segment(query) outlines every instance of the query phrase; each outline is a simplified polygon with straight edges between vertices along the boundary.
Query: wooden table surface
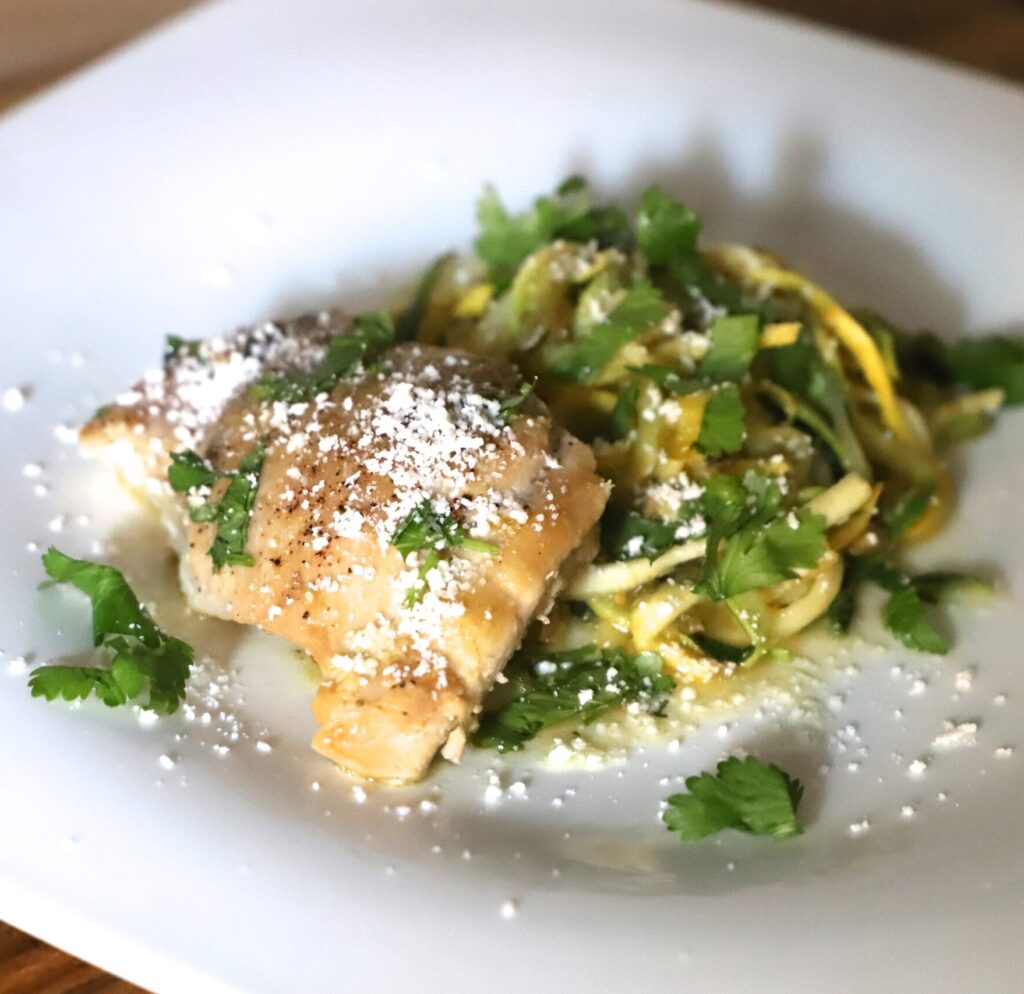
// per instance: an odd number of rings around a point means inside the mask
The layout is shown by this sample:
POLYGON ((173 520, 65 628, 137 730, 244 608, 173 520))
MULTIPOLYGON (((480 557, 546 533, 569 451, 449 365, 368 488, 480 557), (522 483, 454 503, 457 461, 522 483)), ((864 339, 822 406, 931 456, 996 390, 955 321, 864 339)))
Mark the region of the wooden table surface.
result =
MULTIPOLYGON (((1019 0, 753 0, 753 5, 787 12, 1024 82, 1024 3, 1019 0)), ((0 112, 156 24, 194 4, 197 0, 0 0, 0 112)), ((0 922, 0 994, 142 994, 140 989, 71 957, 0 922)))

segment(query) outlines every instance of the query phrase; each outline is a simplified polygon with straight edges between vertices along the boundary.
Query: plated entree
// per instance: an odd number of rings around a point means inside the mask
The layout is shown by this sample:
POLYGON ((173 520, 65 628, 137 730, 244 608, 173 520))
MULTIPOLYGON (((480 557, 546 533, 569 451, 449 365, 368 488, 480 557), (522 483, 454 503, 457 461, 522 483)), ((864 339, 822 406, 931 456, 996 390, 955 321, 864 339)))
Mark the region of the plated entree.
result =
MULTIPOLYGON (((466 744, 515 751, 548 727, 576 727, 627 712, 661 715, 675 695, 754 667, 780 666, 809 625, 850 628, 860 587, 870 582, 886 591, 883 624, 907 649, 942 654, 949 648, 930 606, 973 579, 954 573, 908 574, 899 562, 903 546, 929 538, 943 525, 955 498, 943 457, 950 446, 983 433, 1003 404, 1024 401, 1024 347, 1005 338, 944 343, 931 334, 908 334, 875 314, 848 311, 822 289, 766 252, 738 245, 702 249, 695 213, 656 187, 644 192, 633 216, 595 203, 576 177, 520 215, 509 214, 491 189, 478 202, 479 233, 471 255, 445 255, 428 268, 408 306, 352 317, 333 312, 259 326, 204 342, 171 337, 162 366, 97 414, 81 432, 82 446, 109 454, 127 482, 160 512, 179 558, 182 589, 194 610, 279 633, 310 654, 323 675, 314 703, 317 751, 359 777, 405 783, 422 777, 437 754, 456 762, 466 744)), ((49 666, 33 671, 33 692, 51 698, 96 696, 171 712, 183 695, 192 649, 159 630, 115 570, 50 551, 46 571, 93 596, 95 639, 114 655, 108 668, 49 666)), ((722 822, 750 830, 792 835, 800 787, 774 767, 732 759, 692 788, 709 792, 708 811, 732 788, 770 794, 770 810, 722 822)), ((679 803, 665 817, 687 837, 702 834, 679 803)))

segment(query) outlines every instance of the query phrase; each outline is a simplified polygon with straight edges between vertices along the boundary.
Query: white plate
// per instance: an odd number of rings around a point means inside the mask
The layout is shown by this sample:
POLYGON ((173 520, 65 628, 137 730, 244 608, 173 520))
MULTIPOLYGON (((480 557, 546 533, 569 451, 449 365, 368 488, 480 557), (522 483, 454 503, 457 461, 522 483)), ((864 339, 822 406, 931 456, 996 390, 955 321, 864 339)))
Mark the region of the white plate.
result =
MULTIPOLYGON (((75 422, 155 360, 164 334, 207 335, 249 320, 341 300, 359 303, 406 278, 440 248, 468 241, 474 194, 492 179, 514 205, 579 169, 624 199, 655 179, 691 201, 715 234, 772 245, 852 302, 870 302, 899 320, 968 334, 1018 325, 1024 315, 1024 96, 995 83, 726 7, 664 2, 520 0, 516 3, 292 0, 289 4, 222 3, 191 16, 12 116, 0 126, 0 295, 4 349, 2 387, 31 386, 24 410, 0 412, 4 501, 0 637, 4 667, 27 653, 41 661, 85 644, 88 611, 71 595, 35 592, 41 569, 29 541, 87 555, 94 538, 119 530, 117 558, 148 596, 162 583, 164 552, 106 480, 54 437, 55 422, 75 422)), ((348 783, 308 750, 310 684, 281 647, 269 649, 223 624, 202 627, 203 646, 238 671, 227 694, 240 723, 172 718, 144 728, 132 713, 30 700, 21 672, 0 679, 0 916, 159 992, 696 990, 702 992, 1020 991, 1024 774, 1020 753, 997 759, 997 748, 1017 745, 1024 695, 1023 624, 1015 600, 1024 580, 1024 546, 1018 512, 1024 445, 1018 413, 964 456, 962 510, 952 532, 922 554, 930 562, 990 565, 1003 573, 1009 595, 985 614, 958 613, 958 648, 948 660, 854 652, 865 665, 827 711, 780 733, 770 717, 706 731, 673 753, 653 748, 619 772, 534 774, 526 798, 484 804, 486 755, 401 796, 387 791, 358 804, 348 783), (730 835, 685 848, 658 824, 659 779, 693 773, 739 745, 785 760, 808 780, 808 834, 783 844, 730 835), (931 744, 946 719, 980 721, 976 745, 946 752, 931 744), (970 690, 957 691, 955 673, 976 666, 970 690), (932 757, 921 779, 907 772, 919 756, 932 757)), ((193 631, 170 599, 160 614, 170 628, 193 631)))

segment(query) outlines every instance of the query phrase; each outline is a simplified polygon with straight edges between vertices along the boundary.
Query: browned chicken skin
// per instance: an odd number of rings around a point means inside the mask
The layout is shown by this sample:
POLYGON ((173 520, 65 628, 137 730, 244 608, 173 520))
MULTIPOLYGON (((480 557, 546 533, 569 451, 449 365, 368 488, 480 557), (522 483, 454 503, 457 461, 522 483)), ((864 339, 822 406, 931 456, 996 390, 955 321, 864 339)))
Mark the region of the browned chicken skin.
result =
MULTIPOLYGON (((308 651, 324 673, 313 707, 320 728, 313 742, 317 750, 359 776, 398 781, 419 779, 439 749, 456 760, 473 717, 532 618, 545 608, 567 569, 583 565, 593 553, 592 532, 608 497, 588 448, 551 422, 543 405, 531 397, 507 419, 498 406, 519 387, 512 367, 451 350, 411 344, 397 346, 381 355, 378 371, 345 377, 328 393, 296 403, 253 399, 247 387, 268 370, 290 373, 316 364, 328 340, 348 327, 339 315, 324 315, 285 327, 268 326, 206 345, 198 356, 177 355, 164 377, 151 377, 83 431, 83 442, 107 444, 133 456, 137 478, 161 507, 180 548, 182 586, 194 609, 280 634, 308 651), (171 494, 165 481, 170 452, 192 447, 219 469, 231 470, 259 444, 266 452, 245 545, 254 565, 216 568, 208 552, 217 526, 187 521, 185 498, 171 494), (497 546, 496 552, 456 547, 437 550, 438 564, 421 574, 428 548, 402 556, 390 542, 411 513, 423 507, 458 524, 464 534, 497 546)), ((215 500, 228 484, 221 480, 210 495, 215 500)))

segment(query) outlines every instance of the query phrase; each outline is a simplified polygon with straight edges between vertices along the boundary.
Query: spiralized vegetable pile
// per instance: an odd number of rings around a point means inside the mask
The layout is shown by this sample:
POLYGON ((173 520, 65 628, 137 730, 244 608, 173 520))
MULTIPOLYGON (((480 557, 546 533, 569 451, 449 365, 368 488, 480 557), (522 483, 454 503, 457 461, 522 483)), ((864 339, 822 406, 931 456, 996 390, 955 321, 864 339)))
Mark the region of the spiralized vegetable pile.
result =
POLYGON ((594 447, 600 473, 614 484, 596 560, 563 590, 548 624, 535 626, 520 657, 532 671, 516 689, 518 704, 554 689, 563 670, 569 685, 579 684, 581 660, 606 666, 611 651, 657 664, 680 685, 785 656, 790 639, 823 617, 844 631, 853 619, 856 589, 869 580, 888 592, 884 623, 908 648, 942 653, 948 645, 924 606, 975 580, 950 573, 908 576, 897 564, 901 548, 934 535, 950 513, 954 493, 943 459, 949 446, 984 432, 1004 403, 1024 401, 1024 347, 1008 338, 944 344, 932 334, 907 334, 875 314, 848 311, 816 284, 767 252, 736 244, 702 249, 697 215, 657 187, 645 191, 632 218, 615 207, 596 206, 583 180, 574 177, 522 214, 510 215, 490 188, 478 202, 479 233, 472 256, 444 256, 430 267, 398 325, 407 337, 510 358, 559 421, 594 447))

